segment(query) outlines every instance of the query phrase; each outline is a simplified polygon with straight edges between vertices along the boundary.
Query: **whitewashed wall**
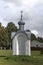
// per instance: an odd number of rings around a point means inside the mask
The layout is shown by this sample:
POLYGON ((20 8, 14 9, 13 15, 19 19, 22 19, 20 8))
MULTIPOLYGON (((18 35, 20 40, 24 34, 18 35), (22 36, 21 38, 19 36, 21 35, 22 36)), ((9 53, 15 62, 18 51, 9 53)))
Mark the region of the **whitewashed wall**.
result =
POLYGON ((30 44, 30 40, 28 40, 26 35, 22 33, 20 33, 14 37, 13 42, 13 48, 12 46, 13 50, 13 55, 29 55, 30 57, 31 53, 30 44))

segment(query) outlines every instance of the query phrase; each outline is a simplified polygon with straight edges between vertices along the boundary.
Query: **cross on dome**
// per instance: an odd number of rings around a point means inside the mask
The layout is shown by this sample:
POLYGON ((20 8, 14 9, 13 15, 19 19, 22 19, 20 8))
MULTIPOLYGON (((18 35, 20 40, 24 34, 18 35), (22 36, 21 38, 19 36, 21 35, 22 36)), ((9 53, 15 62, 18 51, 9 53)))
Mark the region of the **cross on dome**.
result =
POLYGON ((24 29, 25 22, 23 22, 23 14, 22 16, 23 11, 21 11, 21 17, 19 23, 18 21, 19 26, 19 30, 23 31, 24 29))
POLYGON ((23 11, 21 11, 21 21, 23 16, 23 14, 22 16, 23 11))

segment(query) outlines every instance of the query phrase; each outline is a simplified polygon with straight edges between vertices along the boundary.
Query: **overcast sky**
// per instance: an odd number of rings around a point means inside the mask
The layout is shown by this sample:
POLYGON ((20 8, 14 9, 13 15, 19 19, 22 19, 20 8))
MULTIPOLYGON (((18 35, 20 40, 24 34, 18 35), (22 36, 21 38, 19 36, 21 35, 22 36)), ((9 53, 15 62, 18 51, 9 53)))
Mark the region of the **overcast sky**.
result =
POLYGON ((29 29, 37 35, 37 34, 41 36, 43 36, 43 0, 0 0, 0 22, 5 26, 6 26, 8 22, 13 21, 18 27, 18 22, 20 19, 20 12, 22 9, 23 13, 23 19, 26 24, 25 25, 25 29, 29 29))

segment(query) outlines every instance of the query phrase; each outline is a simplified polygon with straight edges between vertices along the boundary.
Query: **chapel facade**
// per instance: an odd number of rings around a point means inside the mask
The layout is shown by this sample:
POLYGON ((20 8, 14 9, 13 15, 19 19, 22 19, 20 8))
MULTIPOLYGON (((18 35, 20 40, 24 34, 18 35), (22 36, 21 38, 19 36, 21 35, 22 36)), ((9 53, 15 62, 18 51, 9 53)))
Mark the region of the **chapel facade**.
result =
POLYGON ((31 56, 31 32, 29 31, 25 31, 24 28, 25 22, 23 22, 23 17, 22 19, 23 15, 22 17, 22 10, 21 13, 21 18, 19 22, 18 23, 19 27, 19 31, 15 32, 12 32, 11 36, 12 40, 12 51, 13 55, 27 55, 31 56))

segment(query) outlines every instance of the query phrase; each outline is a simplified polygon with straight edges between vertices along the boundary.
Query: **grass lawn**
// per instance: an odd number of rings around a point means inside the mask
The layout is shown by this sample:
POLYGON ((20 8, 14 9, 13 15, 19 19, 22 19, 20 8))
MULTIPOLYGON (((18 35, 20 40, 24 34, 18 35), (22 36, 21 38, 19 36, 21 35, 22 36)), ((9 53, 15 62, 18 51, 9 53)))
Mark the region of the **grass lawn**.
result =
POLYGON ((40 55, 40 51, 32 51, 32 55, 30 57, 28 56, 13 56, 11 50, 0 50, 0 65, 43 65, 43 55, 40 55))

